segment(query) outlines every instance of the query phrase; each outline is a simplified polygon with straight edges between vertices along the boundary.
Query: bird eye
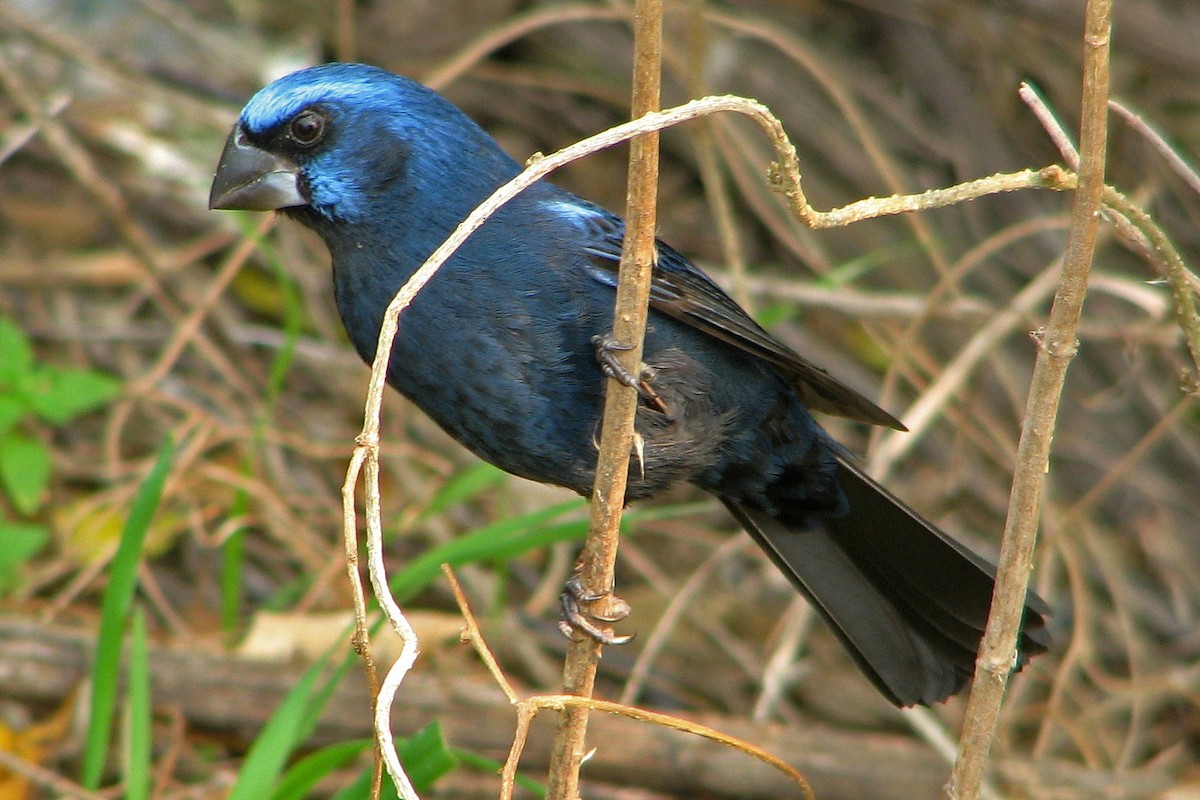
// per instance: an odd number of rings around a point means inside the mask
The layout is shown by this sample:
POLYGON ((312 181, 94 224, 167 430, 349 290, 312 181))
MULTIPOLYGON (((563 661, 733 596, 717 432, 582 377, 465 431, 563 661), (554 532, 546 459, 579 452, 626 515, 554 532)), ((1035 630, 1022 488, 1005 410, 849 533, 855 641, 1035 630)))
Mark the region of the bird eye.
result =
POLYGON ((301 145, 308 146, 314 144, 322 138, 325 132, 325 117, 317 112, 309 110, 300 113, 291 120, 289 127, 289 133, 291 138, 301 145))

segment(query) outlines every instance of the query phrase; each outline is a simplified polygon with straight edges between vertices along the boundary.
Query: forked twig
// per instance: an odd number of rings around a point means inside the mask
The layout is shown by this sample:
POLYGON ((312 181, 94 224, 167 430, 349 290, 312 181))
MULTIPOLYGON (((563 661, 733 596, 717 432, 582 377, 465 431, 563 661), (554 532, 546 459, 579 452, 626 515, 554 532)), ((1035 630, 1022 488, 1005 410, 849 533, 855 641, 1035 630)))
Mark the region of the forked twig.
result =
POLYGON ((732 747, 773 767, 795 782, 806 800, 814 800, 814 796, 806 780, 801 773, 785 761, 755 745, 698 723, 624 704, 569 694, 537 695, 524 699, 519 697, 503 673, 485 640, 467 600, 450 566, 443 563, 442 570, 448 581, 465 624, 462 640, 473 647, 492 676, 518 712, 517 734, 502 772, 502 800, 511 797, 517 766, 533 719, 540 710, 561 711, 568 708, 581 708, 613 714, 693 734, 732 747))
POLYGON ((1118 101, 1109 99, 1108 107, 1115 112, 1132 128, 1150 143, 1168 165, 1189 187, 1195 194, 1200 195, 1200 175, 1195 168, 1184 159, 1166 140, 1161 134, 1138 114, 1118 101))
MULTIPOLYGON (((1106 185, 1102 197, 1104 216, 1115 225, 1119 235, 1128 242, 1165 276, 1171 290, 1177 322, 1184 335, 1193 363, 1193 373, 1184 380, 1184 390, 1195 395, 1200 384, 1200 315, 1197 311, 1195 296, 1200 292, 1200 280, 1186 265, 1180 253, 1163 230, 1145 211, 1114 188, 1106 185)), ((1200 193, 1200 178, 1192 167, 1168 145, 1163 138, 1138 116, 1120 104, 1109 100, 1106 106, 1117 112, 1138 132, 1147 138, 1168 164, 1194 190, 1200 193)), ((1080 158, 1069 137, 1043 99, 1027 84, 1022 84, 1018 93, 1041 123, 1072 169, 1077 169, 1080 158)))

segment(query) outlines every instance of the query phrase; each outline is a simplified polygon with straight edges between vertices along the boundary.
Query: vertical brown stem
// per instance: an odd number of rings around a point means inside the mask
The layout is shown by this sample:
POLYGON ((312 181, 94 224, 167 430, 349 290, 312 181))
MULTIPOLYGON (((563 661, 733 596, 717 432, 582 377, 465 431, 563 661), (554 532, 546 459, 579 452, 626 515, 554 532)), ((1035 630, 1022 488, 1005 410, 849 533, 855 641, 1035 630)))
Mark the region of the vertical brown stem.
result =
POLYGON ((960 754, 947 793, 956 800, 975 800, 979 795, 989 752, 999 718, 1000 706, 1014 657, 1030 571, 1051 444, 1066 371, 1077 349, 1076 333, 1093 254, 1104 185, 1112 0, 1088 0, 1086 12, 1079 174, 1061 279, 1045 330, 1041 335, 1019 447, 1005 532, 1000 555, 993 605, 977 661, 975 680, 966 709, 960 754))
MULTIPOLYGON (((658 133, 642 134, 632 140, 628 173, 627 224, 620 266, 612 335, 619 342, 633 345, 632 349, 620 353, 621 362, 632 375, 640 371, 652 266, 655 259, 654 236, 658 170, 658 133)), ((620 518, 624 502, 638 393, 612 379, 608 383, 593 494, 590 530, 581 557, 581 585, 588 594, 602 595, 613 587, 620 518)), ((638 0, 635 11, 635 41, 632 104, 633 119, 659 109, 662 27, 661 0, 638 0)), ((562 710, 549 765, 549 800, 574 800, 578 796, 579 768, 585 749, 587 708, 573 707, 562 710)), ((601 645, 586 636, 570 645, 564 669, 564 692, 591 697, 601 645)))

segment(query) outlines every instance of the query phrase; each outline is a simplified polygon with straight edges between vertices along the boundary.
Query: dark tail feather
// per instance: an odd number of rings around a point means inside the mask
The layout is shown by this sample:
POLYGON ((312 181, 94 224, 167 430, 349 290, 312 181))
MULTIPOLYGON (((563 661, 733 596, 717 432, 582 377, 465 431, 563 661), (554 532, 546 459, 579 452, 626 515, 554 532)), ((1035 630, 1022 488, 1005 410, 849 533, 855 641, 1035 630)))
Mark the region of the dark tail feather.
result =
MULTIPOLYGON (((850 463, 840 461, 838 476, 852 509, 844 516, 826 520, 821 528, 803 530, 791 529, 770 515, 725 499, 724 503, 781 570, 814 603, 871 681, 896 705, 933 704, 958 692, 971 675, 990 604, 995 572, 992 565, 930 524, 850 463)), ((1019 648, 1019 664, 1050 646, 1045 624, 1046 604, 1035 595, 1029 596, 1019 648)))

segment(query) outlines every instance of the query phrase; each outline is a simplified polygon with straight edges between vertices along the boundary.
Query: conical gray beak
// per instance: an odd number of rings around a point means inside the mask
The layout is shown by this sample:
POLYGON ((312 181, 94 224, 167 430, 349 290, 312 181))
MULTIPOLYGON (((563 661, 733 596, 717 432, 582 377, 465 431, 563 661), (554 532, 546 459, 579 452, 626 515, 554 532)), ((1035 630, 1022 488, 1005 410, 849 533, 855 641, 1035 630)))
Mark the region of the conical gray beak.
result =
POLYGON ((210 209, 238 209, 264 211, 309 204, 299 190, 297 165, 289 159, 272 154, 249 143, 240 123, 232 131, 222 152, 212 185, 208 204, 210 209))

